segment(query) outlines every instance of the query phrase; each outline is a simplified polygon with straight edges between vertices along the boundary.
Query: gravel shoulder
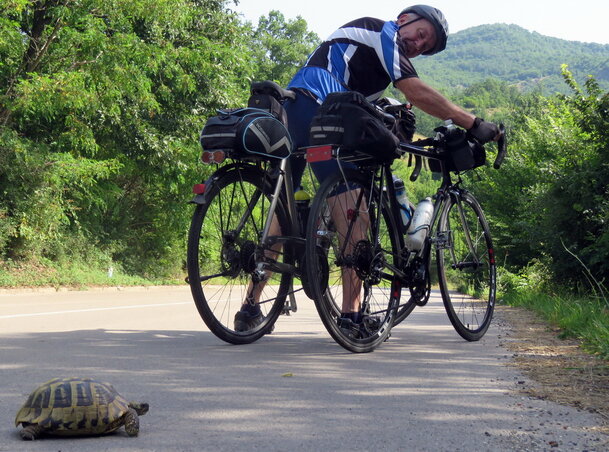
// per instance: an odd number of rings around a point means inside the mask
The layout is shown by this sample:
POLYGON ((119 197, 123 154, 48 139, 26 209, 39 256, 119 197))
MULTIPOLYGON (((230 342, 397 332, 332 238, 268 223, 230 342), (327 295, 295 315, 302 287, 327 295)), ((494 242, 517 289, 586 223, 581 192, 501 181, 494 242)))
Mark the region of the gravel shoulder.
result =
POLYGON ((523 383, 518 390, 521 394, 570 406, 598 415, 600 423, 593 428, 604 433, 609 433, 609 362, 598 358, 583 351, 580 342, 574 339, 563 339, 559 337, 561 330, 550 326, 535 313, 526 309, 500 305, 496 309, 496 321, 504 326, 500 339, 501 345, 514 354, 510 365, 515 366, 535 383, 532 385, 523 383))

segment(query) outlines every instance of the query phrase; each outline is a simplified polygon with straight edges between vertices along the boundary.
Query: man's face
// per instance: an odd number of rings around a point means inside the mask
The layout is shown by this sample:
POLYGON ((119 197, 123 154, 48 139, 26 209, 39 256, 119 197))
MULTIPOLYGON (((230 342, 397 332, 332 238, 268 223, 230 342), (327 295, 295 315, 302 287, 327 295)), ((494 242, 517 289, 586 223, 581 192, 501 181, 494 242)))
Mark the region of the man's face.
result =
POLYGON ((400 16, 397 22, 399 26, 408 24, 399 29, 399 36, 406 46, 407 51, 405 55, 409 58, 413 58, 433 48, 436 42, 436 36, 434 26, 426 19, 421 19, 411 23, 410 22, 419 17, 412 14, 405 14, 400 16))

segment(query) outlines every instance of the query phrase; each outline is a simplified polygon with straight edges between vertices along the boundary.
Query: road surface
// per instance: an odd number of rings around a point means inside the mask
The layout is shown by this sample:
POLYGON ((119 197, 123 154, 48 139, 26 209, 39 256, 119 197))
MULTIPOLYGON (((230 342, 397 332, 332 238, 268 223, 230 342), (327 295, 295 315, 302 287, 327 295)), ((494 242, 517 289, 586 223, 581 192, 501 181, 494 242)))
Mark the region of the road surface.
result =
POLYGON ((495 321, 481 342, 466 343, 453 331, 437 293, 426 307, 419 308, 401 325, 395 328, 389 341, 371 354, 355 355, 340 348, 324 330, 311 301, 300 295, 297 314, 279 317, 274 333, 249 346, 233 346, 222 342, 207 330, 195 308, 188 287, 19 293, 0 292, 0 451, 379 451, 538 451, 609 451, 608 438, 589 428, 600 423, 590 413, 517 394, 517 388, 532 384, 511 365, 511 354, 499 344, 505 328, 495 321), (56 376, 89 376, 109 381, 127 398, 150 403, 150 412, 141 419, 140 436, 129 439, 123 431, 105 437, 21 441, 13 418, 31 390, 41 383, 56 376))

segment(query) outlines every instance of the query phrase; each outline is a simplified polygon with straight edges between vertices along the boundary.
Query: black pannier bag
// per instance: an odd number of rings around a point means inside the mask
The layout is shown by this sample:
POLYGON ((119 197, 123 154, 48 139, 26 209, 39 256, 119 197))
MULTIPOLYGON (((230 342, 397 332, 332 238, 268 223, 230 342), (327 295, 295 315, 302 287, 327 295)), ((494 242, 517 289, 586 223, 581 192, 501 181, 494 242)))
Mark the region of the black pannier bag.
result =
POLYGON ((277 159, 283 159, 289 156, 292 150, 292 142, 288 131, 284 124, 268 112, 255 108, 242 108, 233 110, 219 111, 219 115, 209 118, 200 135, 200 143, 205 151, 222 150, 227 151, 229 157, 251 157, 258 156, 277 159))
MULTIPOLYGON (((449 130, 445 127, 441 127, 434 130, 444 134, 446 138, 446 151, 447 157, 446 164, 449 171, 461 172, 479 167, 485 164, 486 160, 486 152, 484 146, 476 142, 468 140, 466 131, 456 128, 449 130)), ((429 161, 430 170, 434 172, 439 172, 441 171, 439 162, 431 159, 429 161)))
POLYGON ((329 94, 312 120, 310 131, 310 145, 337 145, 347 149, 360 151, 367 154, 380 161, 390 161, 397 157, 396 151, 399 140, 387 127, 384 123, 384 115, 359 92, 349 91, 329 94))
POLYGON ((403 142, 411 143, 415 132, 416 132, 416 117, 412 109, 412 105, 408 103, 405 104, 389 97, 384 97, 375 102, 377 106, 381 107, 384 112, 391 115, 394 118, 395 124, 390 130, 403 142))

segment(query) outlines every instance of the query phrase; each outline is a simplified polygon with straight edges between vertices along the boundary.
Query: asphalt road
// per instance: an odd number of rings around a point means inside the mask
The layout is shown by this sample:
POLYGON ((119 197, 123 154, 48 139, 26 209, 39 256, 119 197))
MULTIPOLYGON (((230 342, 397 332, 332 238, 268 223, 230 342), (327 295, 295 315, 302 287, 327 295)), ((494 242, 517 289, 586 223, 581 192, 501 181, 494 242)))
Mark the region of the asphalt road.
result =
POLYGON ((495 321, 484 339, 474 344, 463 341, 452 329, 437 294, 425 308, 419 308, 401 325, 394 329, 391 339, 372 354, 354 355, 340 348, 324 330, 311 301, 300 297, 298 313, 279 319, 274 333, 247 347, 224 344, 207 330, 196 310, 187 287, 72 292, 0 293, 0 451, 303 451, 403 450, 408 451, 496 451, 503 450, 609 451, 609 438, 589 429, 599 421, 590 414, 575 409, 518 395, 517 388, 532 384, 511 365, 511 354, 499 345, 506 328, 495 321), (90 376, 110 381, 126 398, 150 402, 150 412, 142 417, 139 437, 129 439, 123 431, 103 437, 21 441, 13 418, 29 393, 39 384, 55 376, 90 376))

